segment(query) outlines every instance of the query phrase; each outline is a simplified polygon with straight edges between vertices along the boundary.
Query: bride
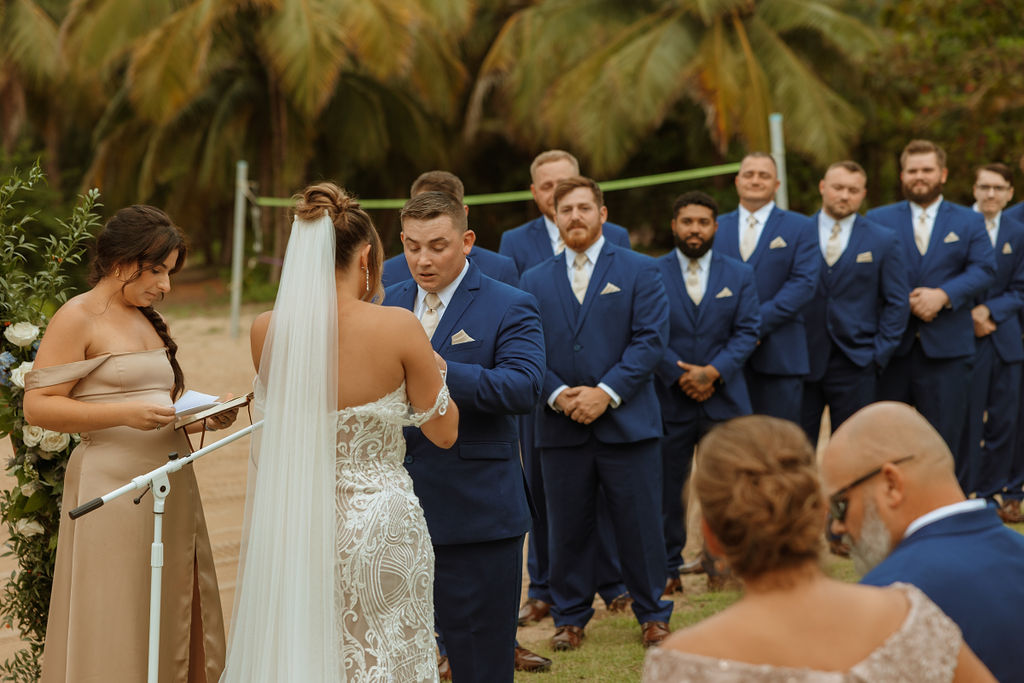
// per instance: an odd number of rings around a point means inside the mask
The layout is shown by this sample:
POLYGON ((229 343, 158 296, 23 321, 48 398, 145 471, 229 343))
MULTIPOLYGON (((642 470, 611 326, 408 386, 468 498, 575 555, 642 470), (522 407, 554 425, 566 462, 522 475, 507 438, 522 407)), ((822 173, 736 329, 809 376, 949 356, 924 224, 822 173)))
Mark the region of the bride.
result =
POLYGON ((405 309, 379 306, 382 247, 370 217, 342 189, 328 182, 307 187, 298 200, 274 310, 256 318, 251 333, 258 405, 265 419, 261 435, 253 444, 237 591, 223 682, 436 681, 437 673, 432 614, 433 552, 425 520, 403 464, 405 446, 401 427, 416 424, 432 442, 447 449, 457 440, 458 411, 444 384, 444 361, 436 357, 418 320, 405 309))

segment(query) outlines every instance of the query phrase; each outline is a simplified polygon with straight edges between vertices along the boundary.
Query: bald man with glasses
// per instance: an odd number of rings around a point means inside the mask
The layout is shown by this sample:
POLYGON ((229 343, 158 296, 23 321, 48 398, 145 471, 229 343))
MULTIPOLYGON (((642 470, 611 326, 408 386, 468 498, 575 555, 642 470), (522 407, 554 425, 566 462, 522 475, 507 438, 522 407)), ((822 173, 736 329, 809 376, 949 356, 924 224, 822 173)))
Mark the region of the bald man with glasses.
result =
POLYGON ((857 571, 866 572, 861 583, 882 587, 900 581, 920 587, 961 629, 966 642, 1000 681, 1019 680, 1024 668, 1024 648, 1020 647, 1019 620, 1024 611, 1024 536, 1003 526, 994 507, 981 500, 967 500, 956 479, 952 453, 938 432, 916 410, 900 402, 875 403, 856 413, 834 433, 824 453, 821 470, 825 492, 830 498, 831 530, 849 542, 857 571))

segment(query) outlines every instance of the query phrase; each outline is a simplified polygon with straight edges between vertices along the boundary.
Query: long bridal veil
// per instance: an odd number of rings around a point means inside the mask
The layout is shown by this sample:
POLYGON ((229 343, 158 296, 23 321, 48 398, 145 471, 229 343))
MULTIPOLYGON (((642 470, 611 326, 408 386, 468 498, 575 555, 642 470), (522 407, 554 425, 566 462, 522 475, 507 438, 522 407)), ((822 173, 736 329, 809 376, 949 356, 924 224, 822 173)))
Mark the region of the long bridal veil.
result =
POLYGON ((335 619, 335 479, 337 383, 337 299, 334 276, 335 228, 326 213, 315 221, 294 220, 257 380, 257 392, 264 416, 262 432, 254 442, 247 509, 226 667, 221 681, 226 683, 329 682, 345 680, 335 619))

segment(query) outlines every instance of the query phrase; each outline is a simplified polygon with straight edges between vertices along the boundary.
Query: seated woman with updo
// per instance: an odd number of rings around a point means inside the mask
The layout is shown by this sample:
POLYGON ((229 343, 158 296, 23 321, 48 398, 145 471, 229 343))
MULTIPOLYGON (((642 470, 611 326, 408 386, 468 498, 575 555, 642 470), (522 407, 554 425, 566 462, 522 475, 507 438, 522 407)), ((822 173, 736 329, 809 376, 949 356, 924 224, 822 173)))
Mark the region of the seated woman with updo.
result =
POLYGON ((726 610, 674 635, 648 653, 642 679, 648 683, 676 681, 790 681, 797 682, 868 681, 995 681, 963 640, 958 627, 919 590, 904 583, 881 589, 831 580, 822 570, 821 555, 827 503, 819 483, 814 451, 800 428, 791 422, 764 416, 750 416, 729 421, 713 429, 698 445, 693 486, 703 511, 703 531, 710 551, 724 559, 744 584, 744 597, 726 610))

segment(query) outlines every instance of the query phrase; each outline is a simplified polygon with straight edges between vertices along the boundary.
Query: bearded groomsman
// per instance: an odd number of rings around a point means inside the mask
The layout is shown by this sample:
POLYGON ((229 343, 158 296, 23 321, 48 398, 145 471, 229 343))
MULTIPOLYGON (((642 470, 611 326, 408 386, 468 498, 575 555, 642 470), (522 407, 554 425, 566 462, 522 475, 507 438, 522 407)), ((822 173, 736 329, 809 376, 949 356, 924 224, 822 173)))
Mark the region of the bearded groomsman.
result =
MULTIPOLYGON (((1019 317, 1024 303, 1024 225, 1006 216, 1002 211, 1013 196, 1012 170, 1004 164, 994 163, 977 168, 973 191, 976 202, 972 208, 983 216, 987 233, 995 253, 996 272, 994 283, 979 297, 971 310, 976 344, 969 401, 968 420, 961 446, 962 459, 957 474, 965 492, 989 499, 1002 492, 1013 477, 1014 451, 1019 410, 1024 347, 1019 317)), ((1006 511, 1012 513, 1014 506, 1010 502, 1006 511)))
POLYGON ((567 248, 523 274, 520 287, 537 297, 544 329, 547 365, 536 427, 535 444, 540 450, 550 531, 552 614, 556 628, 551 644, 556 651, 580 647, 598 581, 595 568, 598 488, 605 493, 625 584, 633 598, 632 608, 642 628, 642 641, 649 647, 667 638, 672 602, 659 599, 664 585, 664 542, 660 524, 661 418, 652 375, 664 352, 668 334, 668 305, 660 274, 653 259, 609 244, 601 232, 607 213, 600 188, 591 178, 575 177, 561 181, 554 190, 554 206, 559 232, 567 248))
POLYGON ((817 253, 814 226, 807 216, 779 209, 772 198, 780 185, 774 160, 767 154, 756 152, 744 157, 735 180, 739 201, 738 209, 720 217, 716 251, 748 263, 753 267, 760 305, 761 327, 759 344, 746 365, 746 380, 754 413, 766 414, 799 423, 801 418, 802 381, 809 369, 802 309, 813 297, 817 284, 820 258, 817 253))
POLYGON ((813 445, 817 443, 824 406, 829 406, 830 424, 833 431, 855 412, 875 400, 877 376, 893 355, 906 327, 909 314, 909 289, 895 231, 856 214, 866 194, 866 171, 854 161, 841 161, 830 165, 818 186, 823 201, 821 210, 813 216, 818 236, 821 271, 816 294, 804 310, 810 371, 804 382, 802 406, 802 425, 813 445))
POLYGON ((993 249, 981 215, 942 198, 942 189, 948 174, 944 149, 929 140, 914 140, 907 144, 900 156, 902 189, 907 200, 871 210, 866 217, 896 230, 910 287, 909 301, 911 317, 894 357, 880 377, 879 398, 912 404, 937 429, 956 456, 958 468, 966 454, 959 452, 967 411, 971 369, 976 349, 971 311, 977 298, 992 284, 995 268, 993 249))
POLYGON ((748 265, 712 250, 717 229, 717 203, 703 192, 687 192, 676 199, 671 227, 677 249, 656 260, 668 294, 670 313, 669 343, 658 365, 655 386, 659 398, 665 433, 661 442, 662 464, 662 511, 667 558, 665 594, 682 591, 679 574, 686 537, 685 509, 682 504, 682 490, 689 475, 696 442, 716 423, 752 412, 742 369, 756 345, 760 324, 760 316, 753 271, 748 265))

